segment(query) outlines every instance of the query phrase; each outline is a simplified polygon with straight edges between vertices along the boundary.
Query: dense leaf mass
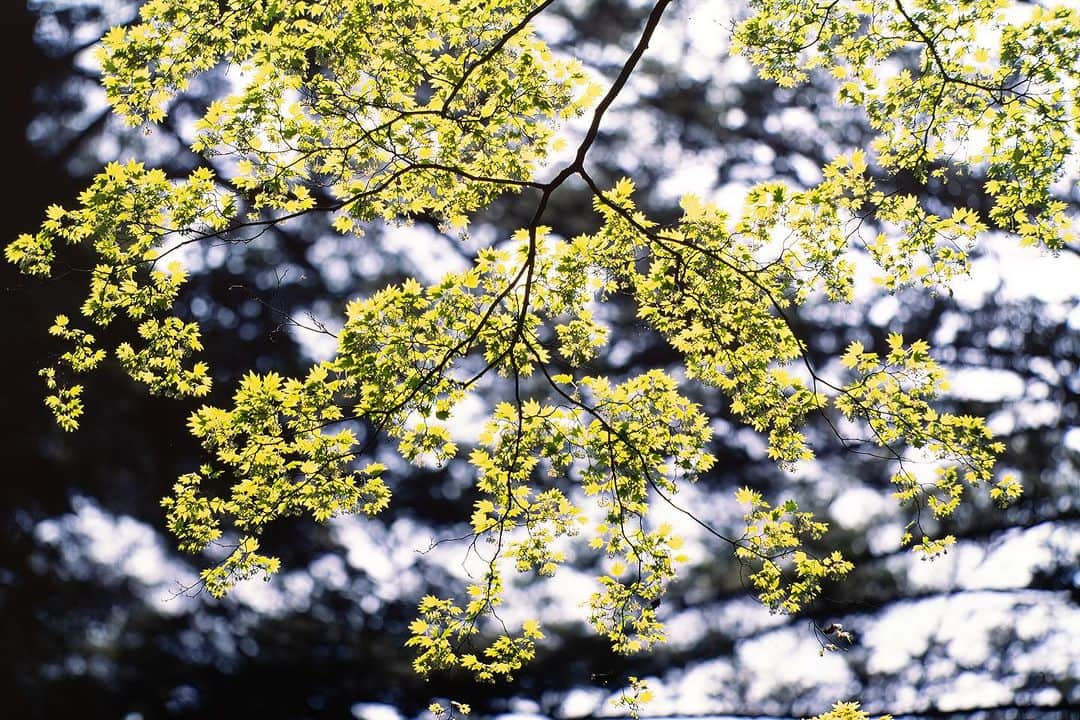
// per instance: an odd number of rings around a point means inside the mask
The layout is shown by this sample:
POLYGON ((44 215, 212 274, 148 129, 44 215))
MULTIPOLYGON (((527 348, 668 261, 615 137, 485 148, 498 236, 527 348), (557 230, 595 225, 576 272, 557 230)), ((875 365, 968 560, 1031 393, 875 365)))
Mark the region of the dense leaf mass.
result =
MULTIPOLYGON (((519 227, 437 278, 403 278, 347 302, 327 358, 296 374, 251 370, 190 415, 188 426, 205 456, 161 502, 181 550, 205 555, 200 586, 219 598, 245 578, 279 572, 282 560, 264 542, 289 517, 379 516, 423 473, 462 463, 468 466, 462 516, 470 580, 424 596, 408 629, 416 673, 462 669, 481 681, 513 678, 536 656, 546 630, 530 614, 513 623, 499 615, 516 576, 543 583, 569 565, 591 565, 595 579, 584 616, 616 654, 634 654, 667 640, 660 604, 689 561, 680 524, 696 525, 733 556, 750 592, 774 613, 808 612, 827 586, 856 572, 857 558, 825 543, 831 528, 794 492, 763 493, 748 481, 735 494, 743 517, 713 517, 678 500, 715 470, 719 411, 761 435, 769 459, 792 472, 837 446, 879 455, 907 520, 896 541, 931 559, 958 543, 949 522, 964 514, 971 487, 1003 507, 1022 498, 1019 478, 994 466, 1006 448, 980 416, 948 407, 946 374, 923 337, 890 332, 873 345, 849 335, 843 351, 821 352, 803 318, 858 303, 856 287, 869 278, 889 292, 941 297, 970 272, 979 241, 998 232, 1053 252, 1072 249, 1074 220, 1060 186, 1077 155, 1080 18, 1070 9, 1016 8, 1004 2, 754 0, 730 47, 783 89, 832 77, 835 102, 865 114, 866 145, 821 158, 819 179, 803 185, 772 179, 751 186, 738 206, 686 194, 675 212, 657 212, 632 179, 605 172, 589 156, 609 111, 662 29, 670 0, 652 5, 640 36, 606 86, 533 32, 550 7, 516 0, 418 1, 149 0, 135 21, 105 34, 98 53, 107 100, 129 125, 164 124, 193 84, 225 66, 236 78, 193 122, 189 147, 205 163, 179 179, 135 161, 110 163, 68 209, 51 206, 38 233, 22 235, 5 249, 6 258, 29 275, 49 276, 65 252, 87 253, 93 264, 81 306, 57 317, 49 332, 66 345, 43 370, 49 408, 64 431, 79 426, 87 375, 110 360, 155 395, 204 398, 213 392, 200 325, 180 300, 191 277, 178 258, 222 241, 248 241, 322 215, 345 243, 384 226, 423 224, 458 236, 514 193, 528 208, 519 227), (610 351, 629 325, 652 334, 665 359, 613 368, 610 351), (926 199, 927 189, 956 175, 975 183, 987 201, 980 208, 926 199), (575 181, 590 197, 574 235, 545 224, 575 181), (580 134, 563 127, 592 110, 580 134), (397 449, 393 468, 383 461, 387 442, 397 449), (476 425, 463 451, 462 425, 476 425)), ((653 693, 633 676, 620 702, 633 714, 653 693)), ((840 703, 820 720, 868 718, 857 705, 840 703)), ((821 647, 832 651, 851 637, 838 629, 821 647)))

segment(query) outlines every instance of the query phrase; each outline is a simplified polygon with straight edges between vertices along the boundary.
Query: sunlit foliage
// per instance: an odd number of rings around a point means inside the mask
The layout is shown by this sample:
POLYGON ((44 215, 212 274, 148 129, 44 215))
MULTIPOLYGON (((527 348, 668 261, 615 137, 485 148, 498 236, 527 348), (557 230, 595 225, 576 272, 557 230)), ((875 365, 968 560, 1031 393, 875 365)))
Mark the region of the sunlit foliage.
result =
MULTIPOLYGON (((853 300, 857 251, 870 255, 876 279, 891 291, 914 284, 939 293, 969 270, 968 252, 992 228, 1055 251, 1073 240, 1054 186, 1075 154, 1080 19, 1073 11, 1034 9, 1019 14, 996 2, 761 0, 735 32, 735 48, 781 85, 795 85, 819 69, 837 78, 837 101, 863 107, 879 137, 825 165, 821 183, 802 191, 774 182, 752 188, 740 209, 724 209, 689 194, 675 223, 662 224, 637 207, 630 178, 602 189, 587 171, 587 156, 603 118, 658 30, 670 0, 653 5, 638 43, 609 89, 589 80, 577 62, 555 57, 528 25, 547 6, 514 0, 311 0, 150 0, 136 25, 107 33, 100 50, 104 86, 115 111, 133 124, 160 122, 193 76, 225 63, 236 68, 237 82, 199 119, 192 149, 233 169, 226 179, 200 168, 179 181, 134 162, 107 166, 72 210, 51 207, 40 230, 7 246, 6 257, 31 275, 49 275, 62 244, 84 243, 96 254, 80 324, 102 328, 126 320, 133 339, 107 348, 65 315, 50 329, 68 348, 44 371, 50 407, 62 428, 73 430, 84 411, 78 379, 109 357, 156 395, 200 397, 211 389, 197 326, 172 312, 186 272, 166 258, 184 244, 233 239, 308 213, 329 213, 336 231, 350 235, 375 218, 403 224, 425 215, 449 230, 465 228, 471 214, 509 191, 537 198, 533 221, 504 242, 479 252, 469 268, 427 286, 412 279, 350 303, 334 356, 298 378, 248 373, 227 408, 205 406, 191 414, 190 429, 206 451, 206 464, 181 478, 164 502, 169 526, 187 551, 223 546, 229 551, 201 577, 207 591, 220 596, 245 577, 276 572, 280 561, 259 551, 262 531, 280 517, 305 514, 320 522, 344 513, 376 514, 388 506, 396 479, 367 456, 356 427, 393 438, 403 459, 424 467, 462 454, 450 433, 472 388, 497 376, 507 399, 492 406, 468 456, 475 478, 471 546, 484 571, 459 593, 424 597, 411 630, 417 672, 461 667, 483 680, 511 677, 533 657, 544 631, 534 619, 509 629, 497 615, 509 574, 553 576, 571 553, 596 553, 602 568, 586 616, 618 653, 643 651, 666 637, 657 608, 684 558, 678 529, 651 516, 712 466, 710 418, 679 389, 696 382, 724 393, 734 414, 767 439, 769 455, 786 470, 814 457, 804 426, 820 414, 895 465, 896 498, 912 511, 904 541, 928 557, 945 551, 954 539, 923 529, 922 511, 940 519, 955 512, 967 488, 991 484, 990 496, 1004 504, 1020 495, 1015 477, 993 478, 1000 450, 981 419, 937 411, 932 403, 948 386, 925 341, 892 335, 882 353, 853 343, 839 359, 846 378, 812 365, 790 316, 802 304, 853 300), (618 294, 632 297, 638 312, 685 360, 681 375, 652 370, 617 384, 589 373, 588 363, 609 340, 602 303, 618 294), (879 185, 871 171, 927 177, 978 171, 994 204, 987 218, 962 206, 944 213, 879 185), (596 230, 576 238, 555 237, 542 222, 549 198, 573 176, 592 189, 596 230), (561 168, 541 169, 561 143, 560 125, 596 107, 574 157, 561 168)), ((776 612, 796 613, 853 567, 838 551, 818 558, 803 547, 829 528, 790 498, 767 499, 749 487, 738 492, 744 518, 692 517, 744 563, 760 601, 776 612)), ((824 718, 863 718, 856 705, 839 705, 824 718)), ((648 698, 644 683, 635 680, 627 705, 648 698)))

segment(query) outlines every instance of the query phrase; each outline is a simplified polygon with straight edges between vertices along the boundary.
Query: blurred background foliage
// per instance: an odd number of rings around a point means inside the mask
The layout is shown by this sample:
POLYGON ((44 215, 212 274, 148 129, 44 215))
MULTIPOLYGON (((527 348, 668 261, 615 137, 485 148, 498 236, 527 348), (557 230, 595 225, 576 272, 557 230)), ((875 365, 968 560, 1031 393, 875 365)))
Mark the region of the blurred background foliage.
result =
MULTIPOLYGON (((1080 708, 1080 312, 1076 304, 1080 256, 1074 247, 1055 259, 1014 249, 1007 241, 989 242, 976 264, 976 277, 951 297, 916 292, 892 296, 865 287, 854 306, 821 306, 797 318, 816 365, 824 366, 853 339, 879 351, 889 331, 927 340, 956 377, 952 410, 988 416, 1009 447, 1003 465, 1020 471, 1026 495, 1005 513, 976 497, 949 524, 959 546, 936 563, 920 563, 895 547, 904 521, 890 501, 887 463, 843 449, 823 424, 811 428, 820 457, 794 474, 781 473, 764 455, 762 442, 732 419, 719 394, 689 389, 715 420, 717 466, 682 502, 718 526, 738 522, 730 492, 745 484, 772 496, 787 492, 835 522, 822 548, 841 548, 857 562, 857 573, 798 616, 772 616, 754 602, 728 549, 692 536, 693 561, 663 606, 672 642, 647 656, 617 657, 585 629, 575 597, 592 561, 580 557, 568 583, 519 590, 521 601, 538 608, 549 634, 535 663, 512 684, 477 685, 457 675, 418 680, 403 645, 418 596, 458 584, 452 543, 427 552, 433 541, 464 534, 472 498, 465 463, 423 472, 406 468, 382 445, 373 453, 395 468, 392 508, 378 519, 283 523, 267 540, 287 569, 271 583, 245 586, 221 603, 180 593, 202 561, 178 555, 165 531, 158 501, 199 456, 183 425, 191 406, 151 398, 108 371, 91 386, 83 429, 71 436, 57 431, 43 405, 37 371, 55 350, 44 329, 78 295, 86 261, 74 250, 56 279, 39 284, 0 266, 0 315, 4 323, 3 429, 6 471, 0 498, 0 714, 13 718, 323 718, 416 716, 434 698, 470 702, 476 714, 521 713, 570 718, 611 713, 610 698, 634 675, 651 678, 659 697, 647 712, 789 717, 818 713, 837 699, 860 698, 867 709, 912 717, 1052 720, 1080 708), (854 647, 819 658, 823 629, 833 622, 857 633, 854 647)), ((870 133, 859 115, 834 107, 827 78, 787 91, 763 82, 725 52, 727 29, 741 8, 715 0, 695 0, 676 9, 613 113, 589 159, 599 181, 633 177, 651 214, 672 220, 682 191, 733 198, 746 183, 777 176, 802 187, 817 181, 817 168, 840 151, 865 145, 870 133)), ((202 322, 219 403, 247 368, 296 373, 333 345, 327 335, 348 299, 411 275, 430 280, 527 221, 531 198, 514 196, 491 206, 463 240, 421 221, 408 228, 373 227, 363 239, 336 237, 315 217, 244 242, 203 247, 186 258, 194 273, 180 310, 202 322)), ((6 73, 2 136, 5 141, 3 237, 34 230, 47 204, 69 202, 104 162, 135 155, 178 176, 195 166, 184 133, 229 80, 226 68, 201 78, 153 133, 126 131, 107 112, 88 49, 108 26, 132 21, 139 3, 132 0, 8 0, 1 11, 6 73)), ((634 0, 577 0, 556 3, 540 28, 554 45, 609 77, 632 44, 647 9, 634 0)), ((617 297, 605 310, 614 340, 591 370, 615 377, 679 363, 670 346, 636 322, 631 304, 617 297)), ((901 177, 895 182, 932 204, 987 208, 976 177, 923 184, 901 177)), ((557 193, 547 220, 566 237, 595 227, 587 194, 571 187, 557 193)))

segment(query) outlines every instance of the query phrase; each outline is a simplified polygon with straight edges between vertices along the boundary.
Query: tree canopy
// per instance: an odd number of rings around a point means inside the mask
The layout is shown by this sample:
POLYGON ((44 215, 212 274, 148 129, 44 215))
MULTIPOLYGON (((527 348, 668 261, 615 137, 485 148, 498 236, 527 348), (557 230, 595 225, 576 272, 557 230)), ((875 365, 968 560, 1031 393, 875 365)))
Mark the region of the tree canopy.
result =
MULTIPOLYGON (((661 603, 687 557, 681 525, 703 527, 719 552, 732 552, 758 601, 778 613, 799 614, 855 566, 839 549, 821 549, 829 528, 802 499, 745 485, 735 493, 743 517, 714 517, 680 503, 680 493, 714 469, 715 415, 694 397, 698 387, 715 390, 729 414, 762 435, 770 458, 789 472, 831 447, 880 456, 907 517, 897 541, 929 558, 957 542, 948 525, 974 487, 1003 506, 1021 497, 1020 480, 993 467, 1005 447, 975 415, 949 411, 937 402, 948 384, 924 337, 856 338, 830 357, 817 352, 800 316, 817 306, 852 304, 857 283, 870 277, 888 291, 948 295, 982 237, 998 231, 1053 252, 1074 246, 1067 193, 1076 140, 1079 19, 1074 11, 981 2, 757 2, 733 31, 732 47, 783 89, 829 75, 836 102, 866 113, 868 142, 823 159, 819 181, 804 188, 773 179, 750 187, 738 209, 685 194, 679 214, 664 218, 642 206, 632 177, 600 182, 590 155, 610 110, 664 30, 666 0, 649 7, 637 37, 611 81, 603 84, 532 31, 552 3, 159 1, 145 3, 136 22, 105 34, 99 55, 105 91, 114 111, 134 126, 167 121, 171 103, 204 75, 226 65, 237 76, 194 122, 191 149, 206 161, 181 179, 135 161, 110 163, 80 196, 75 210, 51 206, 40 230, 7 246, 6 257, 30 275, 49 275, 74 244, 90 255, 86 296, 48 329, 65 346, 41 373, 57 424, 74 431, 83 415, 84 375, 110 362, 158 396, 200 399, 213 391, 199 324, 178 301, 189 276, 179 258, 201 245, 256 242, 265 232, 318 215, 355 243, 374 225, 425 223, 466 243, 472 218, 514 192, 531 208, 520 230, 477 249, 468 266, 431 281, 405 279, 349 301, 333 338, 334 355, 297 374, 252 371, 189 416, 188 428, 206 454, 163 499, 167 525, 183 550, 205 553, 200 586, 219 596, 250 575, 277 573, 280 558, 263 550, 264 535, 289 516, 378 515, 414 477, 374 451, 389 438, 400 457, 424 473, 462 459, 460 425, 477 425, 467 456, 471 483, 458 502, 470 531, 456 540, 470 579, 423 598, 409 628, 417 673, 463 668, 480 680, 509 679, 533 659, 545 630, 536 619, 503 620, 504 591, 516 573, 543 581, 592 555, 597 577, 584 614, 617 653, 637 653, 665 639, 661 603), (678 362, 607 374, 603 358, 629 324, 648 329, 678 362), (577 236, 561 235, 546 224, 559 197, 576 185, 591 195, 592 213, 577 236), (974 180, 982 203, 927 201, 926 189, 957 177, 974 180), (807 428, 823 423, 832 438, 807 428)), ((634 677, 624 698, 633 711, 650 690, 634 677)), ((836 649, 851 639, 840 629, 823 632, 823 649, 836 649)), ((855 705, 838 705, 828 717, 862 717, 855 705)))

